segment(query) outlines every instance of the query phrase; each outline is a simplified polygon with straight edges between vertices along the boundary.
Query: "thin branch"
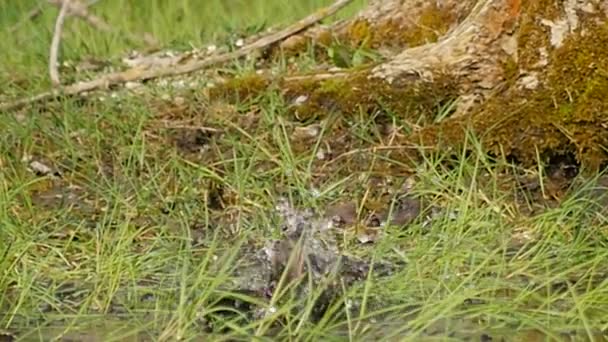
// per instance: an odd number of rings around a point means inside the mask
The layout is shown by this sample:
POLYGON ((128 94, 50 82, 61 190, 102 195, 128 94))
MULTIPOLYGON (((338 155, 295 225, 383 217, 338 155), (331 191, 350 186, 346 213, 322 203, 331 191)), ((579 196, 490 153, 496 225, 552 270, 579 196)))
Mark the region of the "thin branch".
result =
POLYGON ((339 0, 330 6, 320 10, 280 31, 265 36, 254 42, 235 51, 198 60, 183 64, 149 69, 133 68, 120 72, 110 73, 89 81, 79 82, 60 89, 41 93, 31 97, 20 99, 14 102, 0 104, 0 110, 10 110, 19 108, 32 103, 44 101, 61 96, 68 96, 103 88, 132 81, 138 81, 170 76, 175 76, 190 73, 215 65, 243 57, 251 52, 271 45, 300 32, 337 12, 353 0, 339 0))
POLYGON ((288 82, 314 81, 320 81, 324 80, 333 79, 343 78, 349 76, 351 76, 355 73, 349 72, 338 71, 336 72, 317 73, 308 75, 301 75, 291 76, 283 78, 283 81, 288 82))
POLYGON ((50 49, 49 60, 49 72, 51 81, 54 86, 60 86, 61 82, 60 81, 58 69, 58 55, 59 49, 63 28, 64 23, 68 9, 70 6, 70 0, 63 0, 62 6, 56 20, 55 27, 50 49))

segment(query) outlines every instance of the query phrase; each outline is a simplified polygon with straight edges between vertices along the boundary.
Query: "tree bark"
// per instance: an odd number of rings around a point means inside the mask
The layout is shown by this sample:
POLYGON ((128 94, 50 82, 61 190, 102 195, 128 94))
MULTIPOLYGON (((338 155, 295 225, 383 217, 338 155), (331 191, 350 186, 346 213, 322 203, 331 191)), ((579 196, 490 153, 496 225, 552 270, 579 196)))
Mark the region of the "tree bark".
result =
POLYGON ((297 78, 285 83, 285 95, 292 100, 301 99, 294 104, 295 115, 302 119, 320 115, 324 111, 337 110, 346 113, 363 110, 370 114, 388 108, 406 119, 422 119, 423 125, 410 134, 403 134, 399 144, 415 142, 440 147, 455 147, 460 145, 470 131, 478 135, 489 152, 511 158, 526 164, 536 164, 539 156, 546 159, 562 155, 572 156, 582 163, 593 168, 604 167, 608 158, 608 101, 604 101, 608 94, 608 2, 601 0, 374 0, 353 19, 316 33, 315 40, 328 42, 327 35, 353 46, 362 45, 392 54, 389 60, 379 64, 340 73, 337 77, 297 78), (454 101, 454 110, 438 118, 436 109, 454 101))

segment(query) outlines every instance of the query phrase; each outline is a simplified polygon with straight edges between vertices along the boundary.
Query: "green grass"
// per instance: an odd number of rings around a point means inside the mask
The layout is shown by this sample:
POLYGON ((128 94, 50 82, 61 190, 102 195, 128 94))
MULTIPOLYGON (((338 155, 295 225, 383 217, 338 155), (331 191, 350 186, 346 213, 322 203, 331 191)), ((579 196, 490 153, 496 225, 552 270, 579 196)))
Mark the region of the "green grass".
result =
MULTIPOLYGON (((158 0, 144 2, 133 0, 128 1, 102 0, 93 5, 93 13, 105 19, 112 27, 112 33, 100 32, 81 20, 74 18, 66 20, 60 58, 64 60, 79 60, 88 56, 103 59, 121 57, 131 50, 146 48, 145 43, 129 41, 127 33, 141 36, 145 33, 150 33, 164 49, 185 50, 224 41, 231 35, 241 36, 263 28, 287 24, 333 2, 325 0, 304 0, 291 2, 254 0, 207 1, 193 0, 164 1, 158 0)), ((36 7, 39 1, 33 0, 3 1, 0 5, 0 38, 4 44, 0 54, 0 79, 3 85, 1 93, 30 92, 45 89, 49 86, 47 66, 49 46, 58 9, 47 5, 40 16, 31 21, 23 20, 28 12, 36 7), (17 24, 15 32, 10 31, 17 24)), ((353 13, 366 0, 358 0, 338 15, 343 17, 353 13)))
MULTIPOLYGON (((260 340, 459 340, 486 335, 513 340, 561 339, 568 333, 581 340, 600 340, 608 328, 607 221, 605 208, 592 195, 593 180, 577 181, 559 203, 538 198, 538 192, 521 190, 515 180, 527 174, 540 180, 542 192, 550 192, 541 162, 538 170, 524 170, 499 158, 488 157, 474 136, 469 138, 465 154, 419 150, 424 158, 415 166, 393 157, 390 150, 371 149, 389 145, 390 140, 379 131, 374 117, 367 115, 345 117, 337 113, 320 124, 319 135, 298 138, 286 105, 273 89, 254 100, 233 105, 209 103, 193 93, 153 86, 143 94, 83 102, 67 98, 52 106, 31 108, 20 114, 6 113, 0 123, 0 313, 0 330, 16 334, 22 340, 43 340, 62 336, 77 340, 94 337, 104 340, 251 340, 254 335, 260 340), (364 213, 378 200, 390 198, 408 176, 415 181, 413 192, 425 199, 425 214, 408 227, 387 227, 373 244, 360 244, 354 227, 343 232, 340 245, 345 254, 404 264, 388 277, 370 276, 351 287, 339 286, 341 294, 326 312, 316 317, 313 299, 324 294, 322 285, 304 297, 284 281, 269 300, 225 289, 244 248, 261 248, 268 239, 281 236, 275 204, 283 196, 300 208, 311 208, 321 215, 329 205, 352 199, 364 213), (169 114, 160 95, 183 96, 193 108, 169 114), (28 170, 29 158, 58 170, 61 177, 41 176, 28 170), (207 136, 182 126, 205 126, 221 131, 207 136), (204 150, 188 152, 181 141, 194 134, 187 144, 204 150), (320 150, 338 160, 318 159, 320 150), (441 208, 429 222, 432 208, 441 208)), ((166 47, 187 48, 225 39, 228 27, 238 31, 268 21, 268 25, 285 24, 331 1, 234 1, 228 14, 227 1, 123 1, 102 0, 92 8, 116 27, 116 34, 102 34, 70 18, 62 51, 63 58, 76 59, 89 55, 104 58, 119 56, 135 46, 122 38, 120 32, 150 32, 166 47)), ((47 87, 46 58, 55 9, 50 9, 40 18, 22 25, 16 34, 0 33, 5 48, 0 53, 4 95, 25 95, 47 87)), ((18 21, 35 1, 0 3, 0 21, 7 27, 18 21)), ((236 75, 250 71, 249 65, 232 66, 236 75)), ((383 118, 403 126, 397 113, 383 118)), ((315 62, 305 55, 302 64, 315 62)))

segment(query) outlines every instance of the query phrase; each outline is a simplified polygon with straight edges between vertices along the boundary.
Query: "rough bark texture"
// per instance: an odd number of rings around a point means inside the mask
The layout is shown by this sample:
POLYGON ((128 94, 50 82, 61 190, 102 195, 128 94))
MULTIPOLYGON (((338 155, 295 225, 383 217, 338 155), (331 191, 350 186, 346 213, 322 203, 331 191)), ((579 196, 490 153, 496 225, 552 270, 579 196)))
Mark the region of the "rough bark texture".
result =
POLYGON ((460 146, 471 129, 480 138, 489 152, 508 157, 526 164, 535 164, 539 157, 546 159, 562 156, 569 156, 594 169, 606 166, 608 139, 608 41, 608 2, 600 0, 375 0, 355 18, 316 33, 315 42, 327 42, 330 37, 354 46, 366 45, 373 48, 394 53, 388 61, 327 79, 314 78, 285 83, 285 95, 292 100, 298 98, 294 111, 299 120, 322 116, 324 112, 337 110, 345 114, 363 111, 373 115, 380 110, 389 110, 407 120, 424 123, 411 132, 399 135, 396 144, 421 143, 442 148, 460 146), (437 118, 437 108, 455 102, 454 109, 447 117, 437 118))
MULTIPOLYGON (((480 1, 474 5, 464 20, 459 21, 466 9, 473 2, 445 0, 434 2, 429 2, 425 5, 419 1, 405 2, 399 5, 397 1, 390 7, 391 2, 374 6, 380 8, 365 16, 370 17, 377 22, 382 21, 381 16, 389 16, 389 23, 401 22, 410 23, 410 30, 435 31, 439 30, 449 32, 436 41, 432 41, 434 36, 427 37, 426 44, 406 49, 387 63, 383 64, 372 70, 371 77, 382 79, 389 83, 402 79, 413 79, 417 82, 429 83, 440 77, 451 77, 460 95, 460 113, 469 108, 472 103, 484 98, 487 93, 497 87, 505 78, 503 65, 510 60, 516 59, 517 49, 516 39, 513 35, 517 17, 520 11, 520 4, 518 0, 493 1, 480 1), (421 23, 428 16, 436 20, 434 29, 432 21, 421 23), (395 14, 383 13, 384 10, 399 11, 395 14), (408 13, 416 13, 414 18, 404 15, 408 13)), ((397 33, 404 29, 393 25, 397 33)), ((416 39, 412 44, 421 44, 420 39, 416 39)))

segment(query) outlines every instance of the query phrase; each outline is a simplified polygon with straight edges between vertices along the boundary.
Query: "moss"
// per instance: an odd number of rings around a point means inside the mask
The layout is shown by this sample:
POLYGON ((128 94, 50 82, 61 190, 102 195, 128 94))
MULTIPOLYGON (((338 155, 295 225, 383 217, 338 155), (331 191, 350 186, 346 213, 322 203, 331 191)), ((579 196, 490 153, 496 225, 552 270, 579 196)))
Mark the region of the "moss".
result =
POLYGON ((353 46, 360 46, 366 43, 369 47, 388 46, 404 46, 411 47, 433 42, 447 32, 457 19, 456 15, 450 10, 438 7, 435 2, 430 2, 421 10, 416 23, 406 26, 402 20, 390 19, 378 22, 371 23, 363 19, 356 20, 351 23, 348 29, 347 36, 344 40, 348 42, 353 46))
POLYGON ((269 79, 260 75, 255 74, 251 74, 236 78, 232 78, 225 82, 210 89, 208 94, 211 99, 223 99, 233 103, 250 101, 261 93, 267 90, 271 83, 269 79))
MULTIPOLYGON (((574 32, 567 37, 559 48, 553 48, 549 40, 550 34, 546 26, 538 24, 538 18, 557 19, 561 11, 555 0, 525 2, 516 34, 518 38, 518 61, 505 59, 502 65, 505 77, 506 90, 496 94, 468 116, 447 119, 438 124, 432 122, 439 104, 458 96, 458 86, 450 77, 439 77, 429 84, 408 80, 389 85, 381 80, 369 80, 369 69, 358 69, 345 78, 322 81, 302 81, 281 85, 289 104, 302 95, 308 98, 303 104, 291 106, 292 112, 299 121, 313 121, 334 112, 350 115, 363 113, 374 115, 380 110, 389 111, 424 128, 412 135, 401 138, 400 144, 421 143, 426 146, 435 144, 438 148, 460 148, 469 129, 477 134, 489 151, 496 155, 505 154, 525 165, 536 165, 538 156, 549 158, 553 155, 576 155, 579 161, 592 169, 606 164, 608 140, 608 70, 608 25, 595 18, 580 17, 585 33, 574 32), (521 89, 515 85, 521 70, 537 71, 542 84, 535 90, 521 89), (546 50, 548 56, 542 56, 541 47, 546 50), (540 63, 546 58, 547 64, 540 63)), ((430 37, 401 31, 397 23, 389 21, 372 25, 364 21, 354 21, 349 32, 353 41, 362 41, 416 44, 430 37)), ((432 11, 430 6, 424 20, 437 24, 434 28, 439 31, 446 28, 451 21, 432 11), (436 26, 442 21, 445 26, 436 26)), ((251 94, 247 89, 265 89, 267 83, 254 79, 237 81, 251 94)))
POLYGON ((502 69, 504 74, 504 78, 506 82, 506 85, 510 87, 514 85, 520 73, 519 70, 519 65, 513 58, 509 57, 502 61, 502 69))
MULTIPOLYGON (((575 154, 579 161, 591 169, 597 169, 608 160, 605 148, 608 144, 608 130, 604 127, 608 120, 608 69, 608 26, 593 20, 585 20, 584 25, 586 33, 575 32, 568 37, 559 48, 551 51, 549 41, 539 42, 547 39, 543 26, 536 24, 534 31, 524 23, 520 44, 521 68, 531 70, 538 61, 538 46, 546 46, 551 60, 545 69, 539 69, 543 85, 533 91, 513 87, 489 101, 466 119, 449 120, 439 127, 429 127, 420 134, 424 141, 435 143, 442 142, 455 145, 464 140, 466 129, 472 129, 481 136, 484 143, 495 154, 505 153, 526 165, 534 165, 537 161, 537 153, 544 156, 568 153, 575 154)), ((516 73, 513 67, 505 65, 506 74, 513 77, 516 73)), ((552 13, 546 13, 550 18, 552 13)))
POLYGON ((308 98, 304 104, 293 107, 293 113, 298 120, 305 121, 322 118, 332 112, 340 112, 345 115, 364 113, 372 114, 378 110, 389 111, 403 117, 408 117, 430 122, 435 115, 438 104, 456 95, 456 86, 450 78, 437 79, 432 83, 389 84, 380 80, 368 80, 368 70, 361 70, 344 78, 327 80, 320 83, 314 82, 307 82, 295 84, 287 87, 286 94, 287 98, 292 100, 303 95, 308 98))
MULTIPOLYGON (((316 37, 315 44, 324 47, 328 47, 333 43, 337 41, 352 48, 377 48, 382 46, 405 47, 417 46, 437 41, 439 37, 445 34, 458 19, 457 15, 450 9, 441 8, 434 2, 430 2, 419 12, 416 23, 404 24, 404 20, 390 19, 374 22, 370 22, 364 19, 354 19, 347 27, 345 33, 336 35, 329 30, 323 31, 316 37)), ((311 42, 309 38, 295 39, 296 43, 292 44, 289 49, 280 51, 276 50, 270 55, 275 55, 279 52, 288 57, 298 55, 299 52, 305 51, 311 42)))
POLYGON ((540 61, 542 57, 540 54, 539 47, 550 47, 549 39, 550 35, 549 28, 539 23, 537 19, 540 17, 550 20, 557 19, 560 15, 559 7, 554 5, 554 0, 544 0, 540 1, 526 1, 520 17, 519 28, 517 32, 519 46, 518 51, 518 64, 527 70, 540 61))
POLYGON ((372 36, 372 32, 370 28, 370 24, 366 20, 362 20, 358 19, 353 21, 353 23, 349 25, 348 29, 347 38, 351 45, 356 46, 363 44, 364 42, 368 42, 372 36))
POLYGON ((410 46, 415 46, 437 41, 438 38, 447 32, 456 19, 452 13, 443 9, 439 8, 435 2, 431 2, 427 8, 420 15, 416 29, 406 31, 404 37, 410 46))

